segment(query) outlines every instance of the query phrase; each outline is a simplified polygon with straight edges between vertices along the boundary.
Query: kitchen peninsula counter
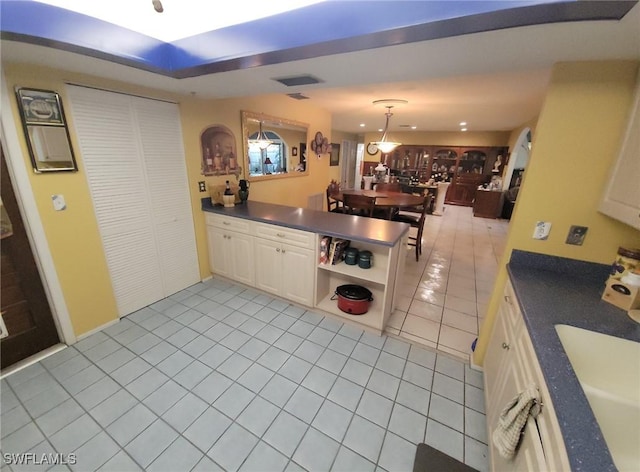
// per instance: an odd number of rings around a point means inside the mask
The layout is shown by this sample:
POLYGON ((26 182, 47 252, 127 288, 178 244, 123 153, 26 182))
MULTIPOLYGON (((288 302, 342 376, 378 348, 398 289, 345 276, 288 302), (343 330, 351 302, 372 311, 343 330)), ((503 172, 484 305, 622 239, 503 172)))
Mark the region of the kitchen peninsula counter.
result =
POLYGON ((408 224, 373 218, 367 218, 344 214, 252 201, 248 201, 244 204, 237 204, 232 208, 228 208, 218 205, 212 205, 210 198, 202 198, 202 210, 207 212, 254 221, 341 238, 391 247, 397 244, 410 228, 408 224))
POLYGON ((408 224, 379 219, 251 201, 232 207, 214 206, 208 198, 202 198, 202 207, 205 217, 210 268, 212 273, 264 291, 309 308, 317 309, 381 334, 398 302, 398 281, 403 275, 409 228, 408 224), (367 311, 356 316, 338 308, 338 288, 346 285, 356 285, 366 288, 370 293, 369 299, 358 300, 367 303, 367 311), (369 263, 348 265, 339 256, 334 263, 327 262, 338 239, 347 240, 347 244, 361 253, 368 254, 369 263))
POLYGON ((630 340, 640 343, 640 325, 632 320, 625 311, 600 299, 610 270, 608 265, 585 262, 522 251, 514 250, 507 268, 522 314, 552 400, 564 441, 572 471, 590 471, 597 472, 617 470, 613 462, 607 446, 586 397, 574 372, 555 329, 555 324, 565 324, 630 340))

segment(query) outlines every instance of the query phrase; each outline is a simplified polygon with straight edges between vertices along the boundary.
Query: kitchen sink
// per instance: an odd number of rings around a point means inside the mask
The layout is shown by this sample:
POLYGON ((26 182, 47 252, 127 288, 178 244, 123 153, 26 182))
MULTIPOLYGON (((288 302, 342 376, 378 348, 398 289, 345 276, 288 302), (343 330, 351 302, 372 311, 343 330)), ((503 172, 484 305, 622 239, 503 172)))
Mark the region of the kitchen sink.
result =
POLYGON ((563 347, 592 409, 617 468, 622 471, 637 471, 640 457, 640 343, 568 325, 556 325, 555 327, 563 347))

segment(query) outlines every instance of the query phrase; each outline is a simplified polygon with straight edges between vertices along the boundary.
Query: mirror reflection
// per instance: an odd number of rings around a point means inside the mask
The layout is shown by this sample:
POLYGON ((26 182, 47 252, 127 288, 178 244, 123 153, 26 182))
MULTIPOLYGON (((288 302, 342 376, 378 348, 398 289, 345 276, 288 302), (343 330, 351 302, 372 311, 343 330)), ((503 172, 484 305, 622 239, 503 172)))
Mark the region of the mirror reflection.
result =
POLYGON ((307 174, 306 147, 308 124, 287 119, 248 111, 242 111, 243 141, 247 161, 248 177, 253 178, 281 176, 287 176, 291 177, 307 174))

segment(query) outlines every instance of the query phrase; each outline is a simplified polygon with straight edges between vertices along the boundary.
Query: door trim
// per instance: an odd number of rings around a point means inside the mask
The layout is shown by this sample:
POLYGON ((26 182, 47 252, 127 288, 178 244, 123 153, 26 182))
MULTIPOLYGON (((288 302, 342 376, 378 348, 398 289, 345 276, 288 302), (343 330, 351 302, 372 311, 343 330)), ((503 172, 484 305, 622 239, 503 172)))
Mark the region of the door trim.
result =
POLYGON ((5 146, 5 156, 8 169, 29 241, 32 247, 35 259, 52 312, 53 318, 61 341, 67 344, 72 344, 77 341, 63 293, 55 268, 33 193, 17 130, 20 129, 15 122, 13 98, 9 91, 4 72, 0 72, 0 99, 3 105, 1 115, 0 137, 5 146))

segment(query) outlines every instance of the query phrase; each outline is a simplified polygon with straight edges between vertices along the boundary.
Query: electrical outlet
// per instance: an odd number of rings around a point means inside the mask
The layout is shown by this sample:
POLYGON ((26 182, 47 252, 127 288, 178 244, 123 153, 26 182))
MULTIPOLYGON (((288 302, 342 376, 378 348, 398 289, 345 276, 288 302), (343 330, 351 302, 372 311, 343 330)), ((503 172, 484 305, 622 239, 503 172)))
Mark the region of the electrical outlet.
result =
POLYGON ((572 225, 569 230, 568 235, 565 242, 566 244, 575 245, 582 245, 585 237, 588 230, 588 227, 572 225))
POLYGON ((538 221, 535 226, 532 238, 539 240, 544 240, 548 239, 551 227, 551 223, 549 222, 538 221))
POLYGON ((199 192, 206 192, 206 185, 205 181, 200 181, 198 182, 199 192))

